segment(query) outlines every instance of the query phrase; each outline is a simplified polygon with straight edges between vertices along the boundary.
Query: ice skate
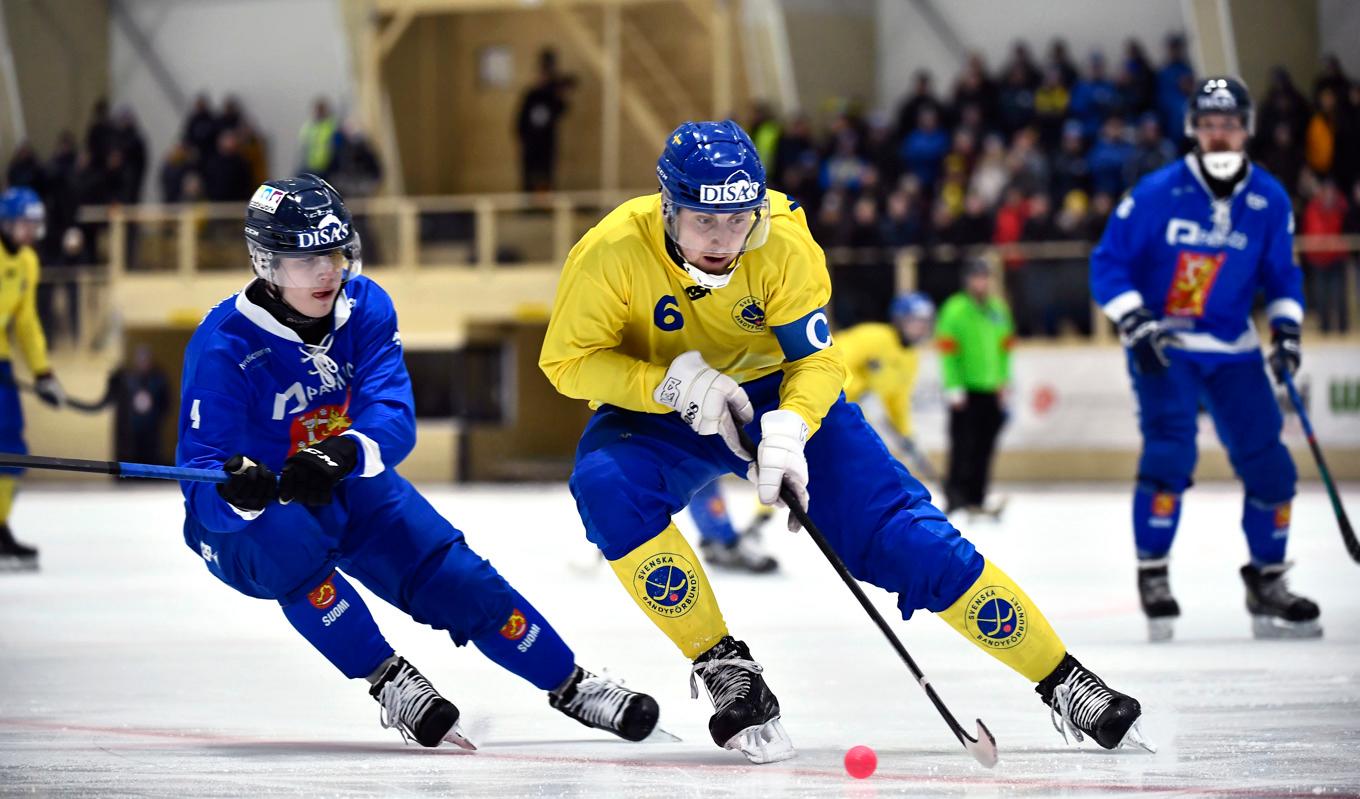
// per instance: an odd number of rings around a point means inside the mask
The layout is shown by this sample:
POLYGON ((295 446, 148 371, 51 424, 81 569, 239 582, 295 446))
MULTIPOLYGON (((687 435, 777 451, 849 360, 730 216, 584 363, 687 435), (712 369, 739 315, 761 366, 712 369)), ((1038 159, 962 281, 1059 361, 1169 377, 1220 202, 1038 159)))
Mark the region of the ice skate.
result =
POLYGON ((699 695, 695 675, 700 676, 716 709, 708 724, 711 736, 720 747, 739 750, 753 763, 760 764, 775 762, 793 757, 797 753, 781 724, 779 703, 762 678, 763 667, 752 659, 747 645, 727 635, 695 660, 691 675, 691 694, 695 699, 699 695))
POLYGON ((13 572, 36 571, 38 567, 38 550, 15 540, 9 527, 5 524, 0 524, 0 572, 13 572))
POLYGON ((768 574, 778 569, 778 562, 763 549, 757 537, 749 534, 743 534, 727 545, 714 539, 702 541, 700 545, 700 551, 706 563, 716 568, 730 571, 754 574, 768 574))
POLYGON ((1141 605, 1148 622, 1148 637, 1151 642, 1171 641, 1174 631, 1174 624, 1180 613, 1179 605, 1170 591, 1168 572, 1168 558, 1140 560, 1138 566, 1138 586, 1141 605))
POLYGON ((380 679, 371 687, 370 694, 381 704, 380 722, 384 728, 397 728, 405 741, 414 740, 424 747, 437 747, 443 740, 473 751, 475 746, 465 738, 458 725, 459 711, 451 702, 441 696, 418 670, 403 658, 397 657, 387 668, 380 679))
POLYGON ((564 714, 589 727, 608 731, 628 741, 640 741, 648 737, 656 728, 659 712, 658 704, 651 696, 624 688, 620 682, 593 674, 577 666, 571 676, 561 687, 549 694, 550 705, 564 714))
POLYGON ((1088 735, 1105 749, 1114 749, 1126 745, 1136 745, 1151 752, 1156 749, 1142 737, 1138 724, 1141 714, 1141 706, 1137 700, 1110 688, 1096 675, 1084 667, 1068 653, 1057 668, 1036 686, 1036 691, 1050 708, 1052 723, 1067 742, 1069 731, 1078 743, 1088 735))
POLYGON ((1316 638, 1324 634, 1319 622, 1320 611, 1317 603, 1288 591, 1284 576, 1291 564, 1282 563, 1258 568, 1251 564, 1243 566, 1240 572, 1246 587, 1246 605, 1251 617, 1254 637, 1258 639, 1316 638))

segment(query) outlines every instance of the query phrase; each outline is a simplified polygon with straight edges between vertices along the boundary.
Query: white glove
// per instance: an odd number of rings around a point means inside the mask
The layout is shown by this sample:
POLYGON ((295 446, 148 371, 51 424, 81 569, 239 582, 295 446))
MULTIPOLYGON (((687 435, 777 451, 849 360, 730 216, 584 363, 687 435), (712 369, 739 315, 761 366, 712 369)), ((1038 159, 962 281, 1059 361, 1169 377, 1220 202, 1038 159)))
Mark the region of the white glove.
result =
POLYGON ((66 402, 66 396, 63 388, 53 373, 49 372, 37 377, 34 384, 34 392, 40 400, 52 407, 61 408, 66 402))
POLYGON ((741 446, 737 426, 749 423, 754 417, 752 406, 744 390, 732 379, 709 366, 698 351, 690 351, 675 357, 662 381, 652 395, 656 401, 679 412, 683 421, 700 435, 718 434, 733 453, 747 462, 752 458, 741 446))
MULTIPOLYGON (((806 513, 809 503, 807 484, 809 479, 804 447, 809 433, 807 425, 798 413, 788 410, 773 410, 765 413, 761 419, 762 437, 755 462, 748 467, 748 479, 756 484, 759 498, 762 503, 779 507, 788 507, 780 496, 781 486, 787 484, 806 513)), ((788 516, 788 530, 796 532, 802 527, 792 512, 788 516)))

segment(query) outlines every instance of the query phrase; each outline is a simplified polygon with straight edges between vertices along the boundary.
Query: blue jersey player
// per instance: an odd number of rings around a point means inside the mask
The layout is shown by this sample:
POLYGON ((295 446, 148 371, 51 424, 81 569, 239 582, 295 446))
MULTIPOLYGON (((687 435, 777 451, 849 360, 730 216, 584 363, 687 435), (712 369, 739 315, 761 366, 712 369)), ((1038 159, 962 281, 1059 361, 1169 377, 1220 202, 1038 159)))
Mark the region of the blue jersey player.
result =
POLYGON ((185 540, 218 579, 249 596, 278 602, 287 621, 347 678, 366 678, 381 709, 380 722, 429 747, 446 740, 469 747, 457 724, 459 713, 412 664, 396 655, 348 578, 354 578, 418 621, 447 632, 458 646, 471 642, 488 658, 548 693, 551 706, 582 723, 636 741, 649 735, 659 714, 655 700, 585 671, 549 623, 394 469, 415 445, 413 398, 392 300, 377 284, 361 276, 360 241, 339 194, 321 178, 305 175, 262 184, 248 204, 244 230, 256 277, 244 290, 213 308, 196 330, 185 355, 177 462, 183 466, 226 470, 231 480, 221 485, 185 482, 185 540))
POLYGON ((1257 292, 1263 292, 1273 341, 1268 365, 1279 380, 1300 364, 1301 276, 1293 257, 1293 222, 1290 197, 1274 178, 1246 158, 1245 148, 1253 127, 1253 109, 1245 86, 1231 77, 1206 78, 1189 101, 1184 127, 1198 144, 1192 154, 1144 178, 1120 203, 1091 259, 1092 295, 1120 329, 1138 405, 1143 442, 1133 506, 1140 593, 1152 640, 1169 640, 1179 609, 1168 584, 1168 557, 1177 528, 1183 492, 1189 487, 1196 460, 1197 412, 1206 406, 1246 495, 1241 519, 1251 559, 1241 570, 1256 637, 1313 637, 1321 635, 1318 605, 1289 591, 1284 581, 1286 545, 1297 471, 1280 437, 1282 422, 1250 315, 1257 292))

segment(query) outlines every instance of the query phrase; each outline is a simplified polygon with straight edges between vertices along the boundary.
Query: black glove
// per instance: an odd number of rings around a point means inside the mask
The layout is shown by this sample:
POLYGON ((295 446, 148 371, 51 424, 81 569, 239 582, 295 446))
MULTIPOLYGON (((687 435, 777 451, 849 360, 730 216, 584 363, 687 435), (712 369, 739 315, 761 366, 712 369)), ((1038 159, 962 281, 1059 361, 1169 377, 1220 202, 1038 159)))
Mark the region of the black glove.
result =
POLYGON ((284 464, 279 484, 279 497, 282 502, 297 500, 307 505, 324 505, 330 503, 335 485, 356 467, 358 460, 358 447, 352 437, 337 435, 326 439, 313 446, 301 450, 287 459, 284 464))
POLYGON ((1146 308, 1140 307, 1122 316, 1118 323, 1118 327, 1122 344, 1130 350, 1134 356, 1136 370, 1143 375, 1153 375, 1163 373, 1169 365, 1169 360, 1164 351, 1167 346, 1175 342, 1175 336, 1146 308))
POLYGON ((66 396, 61 385, 55 376, 50 371, 36 376, 33 388, 34 392, 41 401, 53 407, 60 407, 66 402, 66 396))
POLYGON ((219 495, 231 505, 245 511, 261 511, 277 496, 277 483, 274 473, 265 465, 256 463, 248 457, 239 454, 231 457, 222 467, 230 476, 228 482, 216 485, 219 495))
POLYGON ((1301 363, 1301 328, 1298 323, 1290 321, 1280 321, 1273 325, 1272 349, 1268 358, 1268 362, 1277 382, 1283 382, 1285 375, 1292 375, 1297 371, 1301 363))

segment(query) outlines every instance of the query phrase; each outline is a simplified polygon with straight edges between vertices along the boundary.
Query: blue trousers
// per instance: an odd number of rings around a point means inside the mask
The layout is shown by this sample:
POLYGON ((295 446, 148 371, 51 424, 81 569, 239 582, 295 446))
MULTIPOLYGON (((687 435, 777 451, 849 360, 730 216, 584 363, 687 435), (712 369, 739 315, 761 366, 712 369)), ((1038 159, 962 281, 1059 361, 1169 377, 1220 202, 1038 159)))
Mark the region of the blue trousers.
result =
MULTIPOLYGON (((27 454, 28 451, 23 436, 24 419, 18 391, 14 383, 12 364, 7 360, 0 360, 0 452, 15 454, 27 454)), ((8 467, 0 467, 0 475, 18 476, 24 472, 22 468, 8 467)))
MULTIPOLYGON (((809 468, 810 516, 855 577, 898 594, 898 606, 905 619, 921 608, 939 612, 953 604, 981 573, 985 560, 930 501, 930 494, 889 452, 858 409, 842 397, 830 408, 819 430, 808 440, 805 451, 809 468)), ((647 414, 605 405, 592 418, 579 445, 570 486, 589 538, 609 560, 616 560, 663 531, 673 515, 689 504, 695 493, 726 471, 746 476, 746 464, 730 452, 718 436, 698 436, 675 414, 647 414)), ((778 408, 781 372, 744 384, 757 415, 746 431, 758 442, 760 414, 778 408)))
POLYGON ((1297 474, 1292 460, 1281 439, 1282 416, 1259 353, 1249 358, 1209 361, 1193 359, 1173 349, 1169 368, 1159 376, 1137 374, 1130 356, 1129 369, 1138 404, 1140 430, 1143 440, 1134 505, 1135 541, 1140 557, 1163 557, 1169 552, 1177 528, 1180 506, 1179 495, 1190 486, 1197 458, 1197 415, 1201 406, 1208 410, 1237 477, 1243 482, 1246 496, 1242 522, 1253 560, 1261 564, 1282 562, 1288 533, 1288 511, 1279 512, 1294 497, 1297 474))
POLYGON ((210 572, 245 595, 278 601, 291 624, 347 677, 364 677, 393 654, 355 591, 336 569, 357 579, 377 595, 422 623, 445 631, 459 647, 472 640, 490 659, 547 691, 558 686, 572 671, 575 658, 548 622, 492 566, 469 547, 462 532, 453 527, 402 477, 390 468, 374 477, 342 481, 331 504, 319 507, 274 504, 239 533, 218 533, 203 528, 191 514, 185 518, 185 543, 204 558, 210 572))
POLYGON ((727 545, 735 543, 738 537, 726 508, 719 480, 714 481, 702 487, 693 495, 689 508, 690 513, 700 533, 702 542, 714 541, 720 544, 727 545))

